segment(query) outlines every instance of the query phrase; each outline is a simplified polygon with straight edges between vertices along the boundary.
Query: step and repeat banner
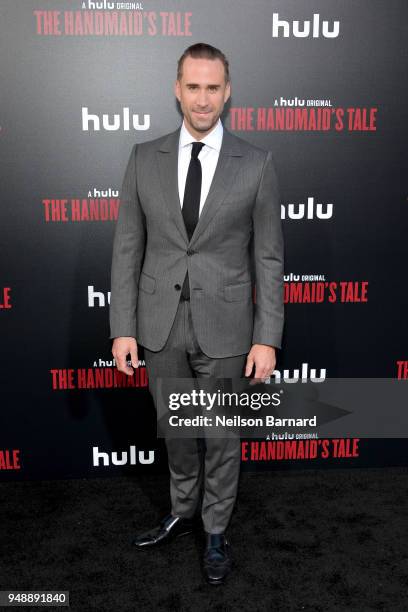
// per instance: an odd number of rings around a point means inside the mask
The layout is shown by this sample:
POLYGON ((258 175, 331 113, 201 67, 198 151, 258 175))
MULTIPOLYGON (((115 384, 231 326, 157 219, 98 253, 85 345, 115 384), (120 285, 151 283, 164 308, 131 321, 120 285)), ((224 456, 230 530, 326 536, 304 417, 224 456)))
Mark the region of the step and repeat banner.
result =
MULTIPOLYGON (((339 377, 408 378, 406 257, 407 213, 405 126, 407 84, 406 23, 408 8, 405 0, 358 0, 349 4, 339 0, 216 0, 145 0, 141 2, 74 0, 3 0, 1 4, 1 86, 0 153, 2 166, 0 316, 2 355, 0 390, 0 479, 31 479, 161 472, 167 465, 164 443, 156 438, 156 420, 143 361, 132 379, 118 373, 112 360, 108 321, 111 254, 114 228, 120 206, 120 186, 132 146, 175 130, 182 121, 173 93, 177 60, 188 45, 205 41, 225 51, 231 66, 232 96, 224 115, 225 126, 238 136, 273 152, 281 188, 281 214, 285 238, 285 332, 283 349, 279 352, 275 377, 315 381, 339 377)), ((308 440, 243 440, 243 469, 393 465, 408 463, 405 439, 339 439, 316 446, 308 440)))

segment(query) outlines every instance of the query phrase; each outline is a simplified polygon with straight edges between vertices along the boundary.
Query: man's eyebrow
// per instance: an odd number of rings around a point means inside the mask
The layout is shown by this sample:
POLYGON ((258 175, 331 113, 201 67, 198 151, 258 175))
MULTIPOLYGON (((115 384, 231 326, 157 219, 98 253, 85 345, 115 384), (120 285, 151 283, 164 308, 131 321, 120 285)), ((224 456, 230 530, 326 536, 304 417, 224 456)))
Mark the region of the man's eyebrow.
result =
MULTIPOLYGON (((206 87, 215 88, 219 88, 221 85, 218 83, 213 83, 215 84, 210 84, 206 85, 206 87)), ((188 82, 187 81, 186 86, 191 86, 198 87, 201 86, 197 83, 192 82, 188 82)))

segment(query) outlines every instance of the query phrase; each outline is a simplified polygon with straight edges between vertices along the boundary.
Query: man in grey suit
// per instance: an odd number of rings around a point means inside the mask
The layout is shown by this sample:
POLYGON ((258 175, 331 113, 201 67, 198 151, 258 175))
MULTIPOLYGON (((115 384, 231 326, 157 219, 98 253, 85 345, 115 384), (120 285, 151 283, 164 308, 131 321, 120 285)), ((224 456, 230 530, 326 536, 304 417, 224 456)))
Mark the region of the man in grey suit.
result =
MULTIPOLYGON (((131 376, 138 365, 138 344, 144 347, 145 360, 153 395, 157 404, 153 382, 160 377, 189 378, 236 378, 253 375, 255 379, 264 379, 271 375, 276 363, 275 349, 280 348, 283 328, 283 243, 277 182, 271 154, 236 137, 223 128, 220 117, 230 93, 229 64, 223 53, 210 45, 199 43, 188 48, 179 60, 175 92, 184 117, 182 127, 170 134, 132 148, 121 191, 121 203, 113 247, 110 314, 112 350, 118 369, 131 376), (256 292, 255 305, 253 298, 254 283, 256 292), (133 368, 127 365, 128 354, 133 368)), ((240 438, 166 439, 170 474, 171 512, 154 529, 137 537, 133 544, 140 549, 146 549, 192 531, 192 519, 199 504, 206 537, 203 571, 211 584, 221 584, 230 570, 230 550, 225 533, 235 503, 240 466, 240 438)))

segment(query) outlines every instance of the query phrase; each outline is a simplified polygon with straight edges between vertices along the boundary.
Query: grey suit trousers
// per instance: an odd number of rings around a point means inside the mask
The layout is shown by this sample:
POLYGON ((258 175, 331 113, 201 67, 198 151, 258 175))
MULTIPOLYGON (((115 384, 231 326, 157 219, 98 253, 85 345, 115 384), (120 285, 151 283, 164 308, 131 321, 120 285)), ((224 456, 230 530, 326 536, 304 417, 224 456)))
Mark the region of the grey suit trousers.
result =
MULTIPOLYGON (((205 531, 209 533, 224 533, 230 520, 236 498, 239 478, 241 454, 240 438, 167 438, 166 443, 170 475, 170 493, 173 515, 192 518, 202 498, 201 514, 205 531)), ((165 346, 160 351, 154 352, 145 348, 145 362, 150 382, 150 387, 157 410, 158 407, 154 381, 157 377, 181 378, 200 378, 205 377, 228 378, 243 378, 247 354, 222 358, 211 358, 203 353, 198 343, 194 330, 189 301, 180 300, 175 319, 165 346)))

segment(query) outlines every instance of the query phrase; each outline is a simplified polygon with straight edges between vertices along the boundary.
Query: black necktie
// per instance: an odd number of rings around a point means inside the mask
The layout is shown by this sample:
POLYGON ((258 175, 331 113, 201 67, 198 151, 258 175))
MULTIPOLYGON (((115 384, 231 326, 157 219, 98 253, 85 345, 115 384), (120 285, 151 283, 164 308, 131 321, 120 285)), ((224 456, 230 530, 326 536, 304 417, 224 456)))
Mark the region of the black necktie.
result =
POLYGON ((191 239, 199 217, 200 198, 201 194, 202 174, 201 164, 198 156, 204 144, 200 142, 193 142, 192 144, 191 157, 187 174, 184 194, 182 212, 189 240, 191 239))
MULTIPOLYGON (((191 156, 186 181, 183 202, 182 213, 188 237, 190 241, 198 221, 199 215, 200 202, 202 178, 202 173, 201 164, 198 156, 204 144, 200 142, 192 142, 191 156)), ((189 299, 190 295, 188 276, 188 271, 183 282, 182 295, 184 299, 189 299)))

